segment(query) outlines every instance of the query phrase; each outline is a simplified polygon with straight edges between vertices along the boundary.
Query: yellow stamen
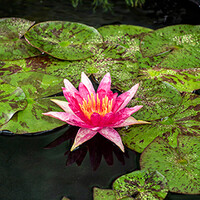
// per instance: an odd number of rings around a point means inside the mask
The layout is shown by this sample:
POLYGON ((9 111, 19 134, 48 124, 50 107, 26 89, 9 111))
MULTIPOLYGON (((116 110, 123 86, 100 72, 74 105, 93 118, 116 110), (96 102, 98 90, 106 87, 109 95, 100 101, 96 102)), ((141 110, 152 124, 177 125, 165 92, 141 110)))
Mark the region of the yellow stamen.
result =
POLYGON ((95 99, 94 95, 92 92, 90 96, 88 94, 87 99, 88 100, 84 99, 83 100, 82 104, 79 104, 80 108, 86 117, 90 119, 92 114, 95 113, 97 113, 101 115, 101 116, 105 116, 108 113, 112 111, 112 107, 113 99, 109 100, 107 95, 101 100, 100 101, 99 97, 97 93, 96 100, 95 99))

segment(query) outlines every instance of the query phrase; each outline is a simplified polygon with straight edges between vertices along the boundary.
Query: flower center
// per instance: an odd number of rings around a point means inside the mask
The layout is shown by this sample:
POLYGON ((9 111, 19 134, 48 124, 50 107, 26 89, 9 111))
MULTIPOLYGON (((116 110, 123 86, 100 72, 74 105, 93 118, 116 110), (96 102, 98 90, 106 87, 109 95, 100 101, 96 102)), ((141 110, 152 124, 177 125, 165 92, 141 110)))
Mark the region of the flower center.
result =
POLYGON ((88 94, 88 100, 84 99, 83 100, 82 104, 83 105, 79 104, 80 108, 84 114, 84 115, 90 119, 92 114, 95 113, 97 113, 101 115, 101 116, 105 116, 107 113, 111 112, 112 108, 112 105, 113 99, 109 100, 106 94, 105 97, 100 100, 97 93, 96 101, 92 92, 90 97, 88 94))

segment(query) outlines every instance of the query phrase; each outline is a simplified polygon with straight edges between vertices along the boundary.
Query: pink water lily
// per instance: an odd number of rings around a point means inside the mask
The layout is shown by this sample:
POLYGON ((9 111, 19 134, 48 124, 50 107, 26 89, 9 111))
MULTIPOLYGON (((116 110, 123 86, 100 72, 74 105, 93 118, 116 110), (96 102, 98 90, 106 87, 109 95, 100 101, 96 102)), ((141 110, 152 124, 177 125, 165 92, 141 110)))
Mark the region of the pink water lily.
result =
POLYGON ((106 74, 101 81, 96 93, 91 82, 87 76, 82 71, 81 78, 81 82, 79 85, 78 91, 66 78, 64 81, 63 93, 67 101, 63 101, 52 99, 52 101, 62 108, 66 112, 54 112, 42 113, 45 115, 53 117, 63 121, 71 125, 80 127, 75 138, 71 151, 83 143, 89 140, 93 137, 98 133, 114 143, 124 152, 124 147, 121 138, 119 134, 114 128, 126 126, 136 124, 144 124, 149 122, 139 121, 132 117, 131 115, 143 107, 139 105, 130 108, 126 107, 126 106, 135 94, 140 84, 137 84, 130 89, 126 92, 118 96, 118 94, 111 91, 111 80, 110 73, 106 74))

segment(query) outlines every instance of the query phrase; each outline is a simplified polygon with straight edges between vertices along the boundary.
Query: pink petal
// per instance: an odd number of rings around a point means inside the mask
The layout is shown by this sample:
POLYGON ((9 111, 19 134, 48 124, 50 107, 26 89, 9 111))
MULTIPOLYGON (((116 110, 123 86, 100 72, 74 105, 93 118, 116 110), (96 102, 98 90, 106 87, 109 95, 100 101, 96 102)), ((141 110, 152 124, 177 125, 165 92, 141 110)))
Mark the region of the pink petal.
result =
POLYGON ((79 85, 79 93, 81 96, 83 98, 87 100, 88 100, 88 95, 90 98, 90 94, 86 86, 81 82, 79 85))
POLYGON ((71 125, 76 126, 87 128, 88 128, 88 125, 80 119, 75 115, 70 113, 60 112, 49 112, 45 113, 42 113, 43 115, 50 116, 54 118, 58 119, 67 123, 71 125))
POLYGON ((109 113, 108 113, 103 117, 102 118, 100 122, 99 120, 99 126, 102 127, 108 127, 113 126, 113 122, 115 122, 115 113, 111 112, 109 113))
POLYGON ((112 127, 116 128, 120 127, 127 126, 135 124, 150 124, 152 123, 140 120, 136 120, 134 117, 130 116, 131 117, 128 117, 125 121, 118 125, 112 127))
POLYGON ((106 73, 106 74, 101 81, 98 88, 97 92, 101 90, 101 89, 106 91, 106 94, 109 90, 110 91, 111 84, 111 80, 110 73, 106 73))
POLYGON ((62 87, 63 92, 64 96, 67 100, 69 102, 71 102, 72 97, 75 97, 73 96, 78 95, 78 91, 74 93, 70 92, 64 87, 62 87))
POLYGON ((124 108, 118 112, 116 113, 115 114, 113 121, 112 126, 117 126, 122 123, 131 115, 143 107, 142 105, 138 106, 137 106, 129 108, 124 108))
POLYGON ((85 142, 89 140, 96 135, 97 131, 94 131, 90 129, 84 128, 80 128, 78 132, 77 133, 76 137, 75 138, 75 142, 74 140, 73 146, 72 146, 70 151, 72 151, 77 147, 85 142))
POLYGON ((100 121, 101 123, 102 118, 99 113, 93 113, 91 116, 91 120, 90 118, 91 123, 93 126, 94 127, 99 127, 100 121))
POLYGON ((106 91, 103 89, 100 90, 99 89, 97 93, 100 100, 102 103, 102 99, 106 96, 104 95, 107 95, 106 91))
POLYGON ((120 136, 118 132, 114 129, 109 127, 106 127, 102 129, 99 131, 100 134, 106 138, 114 143, 124 152, 124 147, 120 136))
POLYGON ((95 91, 93 86, 90 80, 83 71, 81 74, 81 82, 85 85, 89 92, 91 95, 91 93, 95 94, 95 91))
POLYGON ((124 93, 118 96, 116 100, 115 106, 113 111, 116 112, 126 107, 126 106, 133 97, 135 94, 139 86, 139 84, 135 84, 137 85, 134 85, 131 89, 124 93))
POLYGON ((67 101, 63 101, 55 99, 51 99, 51 101, 58 105, 60 107, 67 113, 69 113, 74 114, 72 110, 70 109, 69 104, 67 101))
POLYGON ((78 93, 78 90, 73 86, 71 82, 66 79, 64 79, 64 83, 66 91, 72 94, 73 96, 74 93, 78 93))
POLYGON ((83 99, 82 98, 79 94, 75 93, 73 97, 69 92, 66 92, 66 88, 61 88, 63 89, 63 93, 65 97, 69 103, 69 106, 74 113, 76 110, 80 110, 79 102, 80 103, 82 104, 83 99))

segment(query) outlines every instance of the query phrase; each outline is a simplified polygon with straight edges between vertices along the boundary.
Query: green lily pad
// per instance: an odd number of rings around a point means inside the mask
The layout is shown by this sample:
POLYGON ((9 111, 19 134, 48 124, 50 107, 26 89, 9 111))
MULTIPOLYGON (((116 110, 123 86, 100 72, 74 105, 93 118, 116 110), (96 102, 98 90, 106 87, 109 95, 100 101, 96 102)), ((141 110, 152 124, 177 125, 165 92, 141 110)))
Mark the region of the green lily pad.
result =
POLYGON ((95 187, 93 189, 93 199, 96 200, 116 200, 116 196, 114 191, 111 189, 102 189, 95 187))
POLYGON ((178 108, 182 98, 180 94, 175 88, 168 84, 161 81, 148 79, 146 80, 140 80, 140 81, 136 79, 134 83, 140 83, 139 89, 134 97, 134 99, 132 99, 128 105, 132 107, 132 106, 137 105, 143 105, 143 108, 138 111, 139 112, 134 113, 134 117, 136 117, 136 119, 140 119, 149 121, 163 118, 168 116, 175 112, 178 108))
POLYGON ((200 31, 200 26, 188 25, 174 25, 176 26, 171 26, 159 29, 153 32, 146 34, 143 38, 141 44, 141 50, 144 57, 152 57, 161 54, 165 52, 170 52, 160 64, 160 67, 175 69, 184 69, 200 67, 200 60, 199 56, 200 50, 200 37, 199 39, 200 31))
MULTIPOLYGON (((93 189, 93 199, 96 200, 117 200, 116 195, 114 190, 110 189, 102 189, 95 187, 93 189)), ((125 200, 131 200, 135 198, 130 197, 126 197, 122 199, 125 200)))
MULTIPOLYGON (((16 113, 9 122, 0 127, 0 131, 7 130, 16 134, 33 133, 38 132, 42 132, 50 130, 61 126, 65 124, 65 122, 52 118, 43 115, 41 114, 50 111, 63 111, 57 105, 50 101, 51 97, 47 97, 57 93, 60 91, 64 81, 57 77, 52 76, 34 72, 28 72, 26 73, 22 73, 14 74, 9 76, 3 77, 4 81, 12 85, 15 85, 22 88, 26 96, 28 104, 25 109, 16 113)), ((56 97, 61 100, 66 99, 62 96, 63 97, 56 97)))
POLYGON ((7 123, 17 111, 24 110, 27 105, 27 103, 25 95, 23 91, 20 87, 15 87, 5 83, 0 79, 0 118, 0 125, 7 123))
POLYGON ((116 87, 120 86, 120 90, 126 90, 130 89, 133 85, 133 80, 137 77, 139 68, 136 62, 132 58, 132 56, 126 56, 126 50, 124 47, 105 43, 100 45, 98 50, 96 52, 95 56, 93 56, 84 60, 76 61, 67 61, 59 60, 55 58, 48 56, 40 56, 29 59, 20 60, 11 62, 7 61, 0 62, 0 75, 4 76, 12 74, 17 72, 30 71, 36 71, 44 73, 51 75, 69 79, 77 87, 80 80, 80 75, 82 71, 88 74, 95 74, 96 78, 102 79, 106 72, 110 72, 112 77, 112 84, 116 87))
POLYGON ((141 199, 146 200, 150 199, 153 200, 164 199, 166 196, 168 192, 167 180, 166 179, 163 175, 156 171, 142 170, 138 170, 122 176, 115 180, 113 184, 113 188, 116 194, 117 199, 121 199, 125 197, 134 197, 134 199, 141 199))
POLYGON ((131 126, 127 128, 120 128, 118 132, 119 132, 122 137, 123 143, 131 149, 136 151, 140 153, 158 136, 162 137, 169 142, 172 147, 177 147, 177 136, 180 134, 194 136, 200 135, 200 122, 199 118, 200 110, 200 99, 198 95, 192 94, 186 94, 183 98, 182 102, 175 113, 166 117, 159 121, 152 121, 150 125, 139 125, 131 126))
POLYGON ((35 47, 42 51, 43 51, 57 58, 67 60, 78 60, 87 58, 92 56, 97 48, 97 44, 102 43, 102 38, 99 32, 95 28, 82 24, 73 22, 57 21, 47 21, 49 22, 44 22, 34 25, 25 35, 26 40, 35 47))
POLYGON ((34 24, 34 22, 27 20, 19 18, 3 18, 1 19, 0 20, 0 60, 16 60, 35 56, 41 54, 41 52, 27 43, 23 37, 23 36, 28 29, 34 24))
POLYGON ((152 169, 157 170, 165 176, 168 182, 170 192, 173 192, 187 194, 200 194, 200 137, 195 137, 179 135, 178 140, 178 144, 177 148, 173 148, 165 141, 161 138, 156 138, 145 150, 142 154, 140 161, 140 165, 142 169, 152 169))
POLYGON ((200 87, 200 68, 190 69, 179 70, 171 69, 162 69, 154 68, 152 69, 142 70, 141 69, 140 74, 143 75, 143 78, 150 78, 167 82, 171 84, 174 87, 181 92, 191 92, 196 89, 199 89, 200 87))
POLYGON ((105 43, 110 43, 117 44, 123 46, 127 49, 130 54, 135 55, 135 54, 140 52, 140 47, 139 49, 141 33, 142 34, 147 33, 153 30, 148 28, 138 26, 128 25, 107 25, 97 29, 100 33, 102 36, 105 43))

